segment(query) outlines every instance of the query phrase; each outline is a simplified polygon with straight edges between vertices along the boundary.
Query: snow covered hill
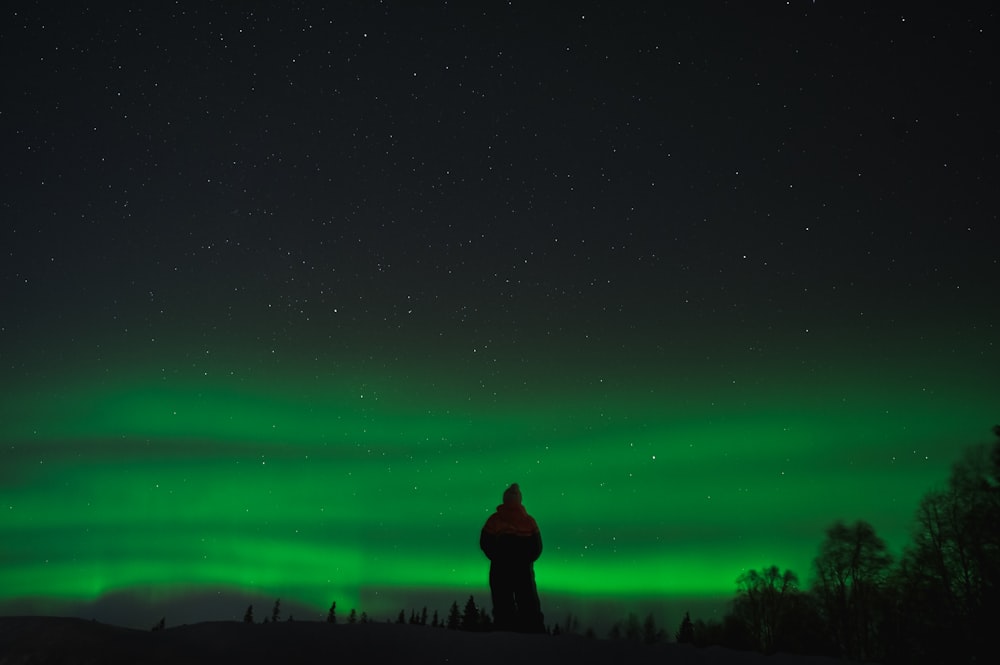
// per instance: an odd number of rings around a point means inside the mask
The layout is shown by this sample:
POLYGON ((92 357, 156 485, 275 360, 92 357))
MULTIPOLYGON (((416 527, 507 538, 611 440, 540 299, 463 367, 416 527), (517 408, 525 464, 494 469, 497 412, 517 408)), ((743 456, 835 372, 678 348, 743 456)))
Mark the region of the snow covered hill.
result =
POLYGON ((698 649, 687 645, 669 644, 651 645, 574 636, 525 635, 499 632, 471 633, 423 626, 375 623, 349 625, 302 621, 267 624, 246 624, 238 622, 210 622, 169 628, 159 631, 140 631, 74 618, 40 617, 0 617, 0 665, 31 663, 44 664, 204 664, 273 665, 299 663, 401 664, 450 663, 477 665, 522 665, 562 663, 605 665, 609 663, 659 663, 711 665, 819 665, 843 661, 778 654, 768 657, 754 653, 733 651, 720 648, 698 649))

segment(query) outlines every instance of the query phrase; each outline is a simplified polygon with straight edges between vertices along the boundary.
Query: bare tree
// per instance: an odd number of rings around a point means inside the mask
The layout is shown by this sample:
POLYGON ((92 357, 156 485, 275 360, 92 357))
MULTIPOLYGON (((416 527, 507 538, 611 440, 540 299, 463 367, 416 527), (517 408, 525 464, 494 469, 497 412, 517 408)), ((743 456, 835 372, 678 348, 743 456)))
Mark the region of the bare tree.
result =
POLYGON ((878 635, 885 608, 885 590, 893 560, 883 540, 877 535, 872 525, 864 521, 857 521, 851 527, 839 521, 827 529, 826 537, 814 562, 815 579, 813 589, 832 640, 844 657, 859 660, 867 660, 877 655, 878 635))
POLYGON ((789 614, 798 593, 798 576, 788 569, 782 573, 777 566, 772 566, 759 573, 752 569, 742 574, 737 580, 737 597, 734 603, 733 612, 744 624, 748 632, 757 643, 757 648, 764 653, 772 653, 777 645, 788 622, 789 614))
POLYGON ((962 652, 971 658, 982 657, 993 648, 994 632, 993 619, 1000 611, 1000 465, 1000 426, 993 430, 998 437, 991 446, 983 445, 970 447, 952 470, 947 486, 926 494, 917 511, 917 526, 913 542, 904 554, 898 573, 902 595, 897 623, 901 646, 912 647, 913 642, 919 644, 920 654, 932 658, 951 658, 951 653, 962 652), (917 640, 906 640, 904 636, 916 636, 917 640))

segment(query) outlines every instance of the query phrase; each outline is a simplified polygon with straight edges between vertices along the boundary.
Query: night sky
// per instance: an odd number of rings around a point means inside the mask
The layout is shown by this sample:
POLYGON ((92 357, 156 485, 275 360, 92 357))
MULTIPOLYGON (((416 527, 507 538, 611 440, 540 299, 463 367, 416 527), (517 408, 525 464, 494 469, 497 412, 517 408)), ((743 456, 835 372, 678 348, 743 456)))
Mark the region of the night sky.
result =
POLYGON ((645 606, 673 627, 684 611, 723 611, 741 571, 775 564, 807 578, 827 526, 837 519, 870 521, 896 554, 906 544, 920 497, 943 481, 964 447, 987 441, 1000 416, 997 220, 1000 159, 996 11, 976 2, 934 6, 792 1, 732 3, 439 3, 175 2, 100 9, 35 2, 6 3, 0 28, 4 82, 0 108, 0 612, 75 613, 151 626, 170 607, 169 623, 242 617, 246 599, 297 605, 296 618, 322 618, 332 601, 382 619, 425 604, 442 611, 471 594, 488 607, 487 561, 478 548, 479 530, 511 482, 519 482, 546 546, 535 572, 550 623, 572 611, 596 623, 645 606))

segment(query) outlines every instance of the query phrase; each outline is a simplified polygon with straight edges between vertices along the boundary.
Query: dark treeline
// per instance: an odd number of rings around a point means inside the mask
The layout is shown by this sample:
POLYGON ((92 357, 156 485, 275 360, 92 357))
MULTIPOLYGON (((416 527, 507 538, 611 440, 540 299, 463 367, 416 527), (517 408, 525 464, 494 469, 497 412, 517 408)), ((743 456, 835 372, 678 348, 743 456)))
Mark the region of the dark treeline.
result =
MULTIPOLYGON (((432 619, 426 606, 419 611, 411 608, 408 620, 406 611, 401 609, 394 623, 417 625, 480 632, 493 630, 492 616, 486 610, 476 604, 473 596, 469 596, 463 610, 460 610, 457 600, 453 603, 446 619, 440 618, 437 609, 433 613, 432 619)), ((359 613, 352 607, 344 623, 350 624, 370 623, 371 620, 366 612, 359 613)), ((343 620, 337 613, 337 605, 335 600, 328 610, 325 621, 335 625, 343 620)), ((281 620, 280 598, 275 603, 270 618, 265 617, 263 623, 275 623, 281 620)), ((252 603, 244 613, 243 622, 252 624, 256 622, 252 603)), ((154 631, 164 629, 165 618, 152 627, 154 631)), ((294 617, 289 615, 286 621, 294 621, 294 617)))
POLYGON ((996 426, 994 444, 971 447, 953 468, 946 487, 928 492, 919 504, 912 541, 895 561, 872 526, 863 520, 849 525, 839 521, 828 528, 814 560, 808 590, 801 589, 798 574, 772 566, 761 571, 751 570, 738 578, 736 596, 722 621, 691 621, 687 615, 676 635, 678 640, 701 646, 715 645, 773 653, 778 651, 890 663, 986 662, 994 650, 1000 569, 1000 426, 996 426))
MULTIPOLYGON (((738 576, 735 596, 722 620, 693 620, 687 613, 673 636, 657 626, 651 613, 641 622, 634 613, 613 625, 607 637, 652 643, 674 640, 700 647, 716 645, 735 649, 833 656, 861 662, 906 663, 977 663, 992 660, 996 616, 1000 614, 997 592, 1000 575, 1000 426, 995 426, 993 444, 970 447, 953 467, 946 486, 926 493, 917 509, 913 539, 897 560, 869 522, 860 520, 850 524, 839 521, 827 528, 804 588, 797 573, 774 565, 738 576)), ((400 610, 395 622, 467 631, 488 631, 494 628, 490 614, 470 596, 462 609, 455 600, 445 618, 426 610, 400 610)), ((596 636, 593 629, 580 630, 580 621, 570 613, 562 623, 546 629, 551 634, 596 636)), ((351 609, 345 623, 369 623, 368 614, 351 609)), ((339 623, 335 601, 325 617, 328 623, 339 623)), ((281 607, 276 600, 269 621, 280 621, 281 607)), ((253 605, 247 608, 243 621, 254 623, 253 605)), ((162 630, 165 618, 152 628, 162 630)))

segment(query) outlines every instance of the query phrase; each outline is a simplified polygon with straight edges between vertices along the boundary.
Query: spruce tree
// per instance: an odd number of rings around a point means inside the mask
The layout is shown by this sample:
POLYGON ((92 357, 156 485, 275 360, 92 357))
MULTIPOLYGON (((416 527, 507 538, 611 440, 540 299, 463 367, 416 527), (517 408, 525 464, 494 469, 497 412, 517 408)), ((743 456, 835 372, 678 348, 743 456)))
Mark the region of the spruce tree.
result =
POLYGON ((655 619, 652 613, 649 613, 644 621, 642 634, 643 640, 646 644, 654 644, 665 640, 666 636, 664 631, 657 629, 655 619))
POLYGON ((254 623, 253 610, 253 606, 252 604, 248 606, 243 619, 244 623, 254 623))
POLYGON ((447 621, 447 628, 455 630, 459 629, 461 626, 461 617, 457 603, 457 601, 454 601, 450 609, 447 621))
POLYGON ((280 613, 280 599, 277 599, 273 607, 271 619, 272 623, 276 623, 279 621, 280 613))
POLYGON ((630 641, 640 641, 641 629, 637 615, 634 613, 629 613, 625 625, 625 638, 630 641))
POLYGON ((694 626, 691 620, 688 611, 685 615, 675 636, 678 643, 685 644, 694 644, 694 626))
POLYGON ((471 594, 465 606, 464 611, 462 615, 461 628, 467 631, 475 631, 479 629, 480 622, 479 617, 479 611, 474 601, 474 597, 471 594))
POLYGON ((336 624, 336 602, 334 601, 331 605, 328 613, 326 621, 329 623, 336 624))
POLYGON ((348 619, 348 623, 351 624, 355 624, 357 621, 357 616, 356 609, 352 608, 349 615, 348 619))

